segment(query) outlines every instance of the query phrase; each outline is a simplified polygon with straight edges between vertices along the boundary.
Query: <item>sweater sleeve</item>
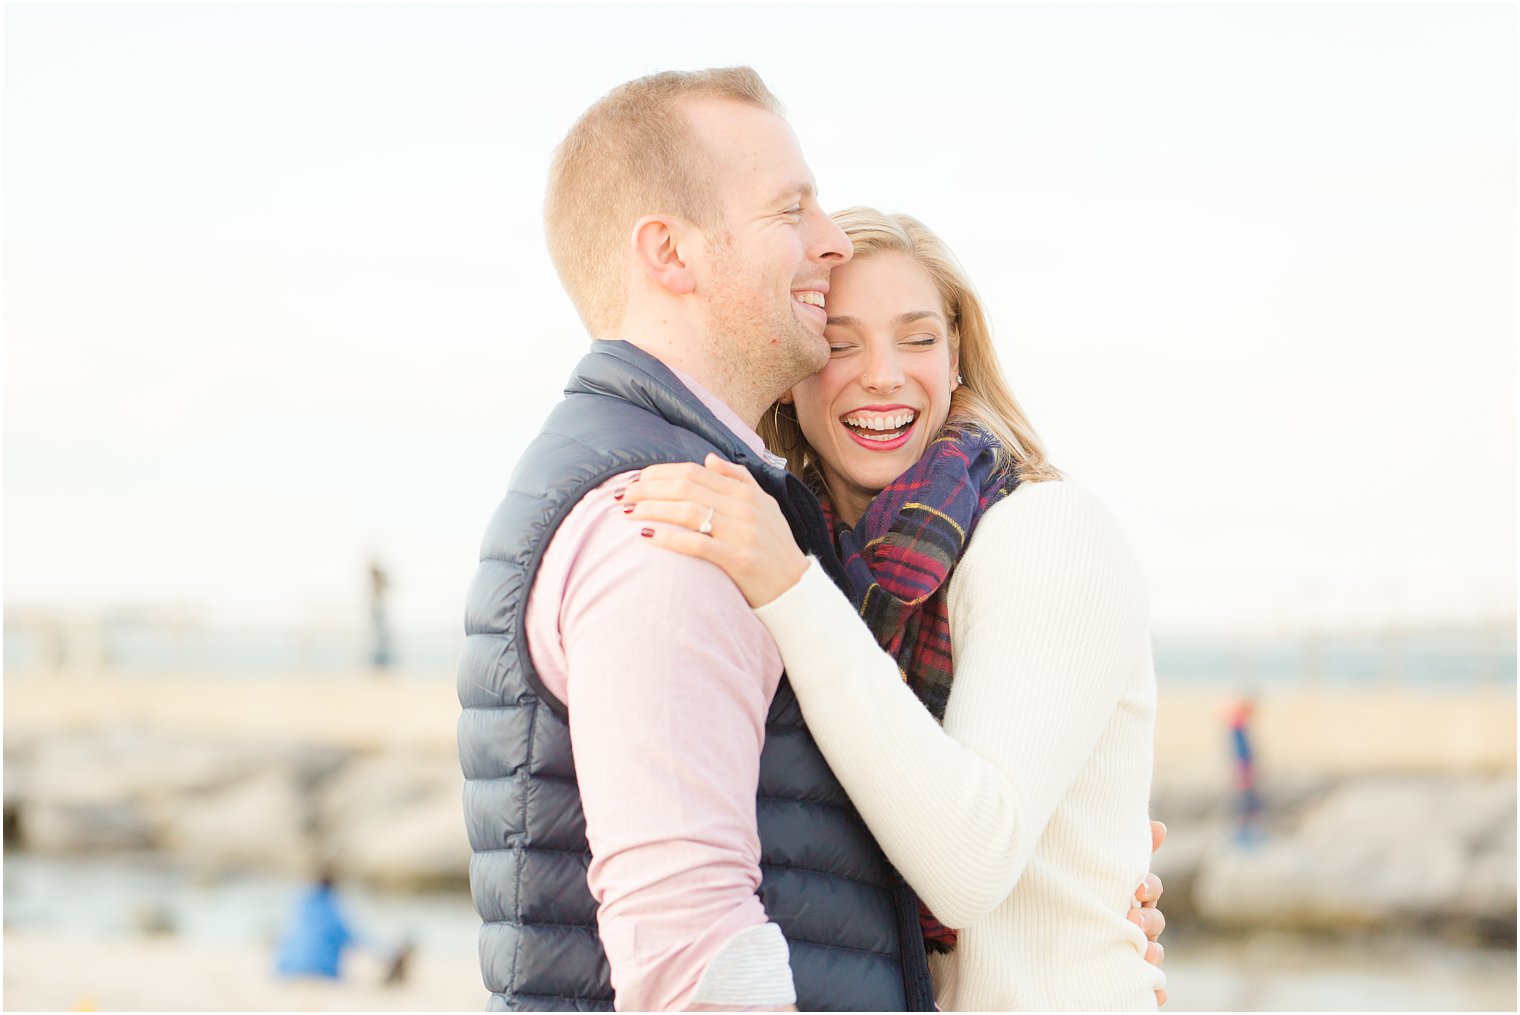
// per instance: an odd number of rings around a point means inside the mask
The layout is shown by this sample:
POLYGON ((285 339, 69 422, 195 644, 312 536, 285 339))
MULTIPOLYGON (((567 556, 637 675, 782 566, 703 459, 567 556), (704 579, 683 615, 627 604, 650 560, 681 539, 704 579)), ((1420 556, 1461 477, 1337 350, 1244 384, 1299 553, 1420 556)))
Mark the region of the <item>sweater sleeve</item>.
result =
POLYGON ((775 639, 810 728, 825 757, 888 855, 941 921, 962 928, 986 915, 1010 894, 1054 810, 1086 761, 1117 704, 1137 637, 1146 638, 1146 601, 1138 571, 1118 528, 1093 498, 1064 481, 1024 485, 985 514, 952 578, 949 603, 955 676, 943 728, 924 709, 844 597, 815 563, 796 587, 756 611, 775 639))

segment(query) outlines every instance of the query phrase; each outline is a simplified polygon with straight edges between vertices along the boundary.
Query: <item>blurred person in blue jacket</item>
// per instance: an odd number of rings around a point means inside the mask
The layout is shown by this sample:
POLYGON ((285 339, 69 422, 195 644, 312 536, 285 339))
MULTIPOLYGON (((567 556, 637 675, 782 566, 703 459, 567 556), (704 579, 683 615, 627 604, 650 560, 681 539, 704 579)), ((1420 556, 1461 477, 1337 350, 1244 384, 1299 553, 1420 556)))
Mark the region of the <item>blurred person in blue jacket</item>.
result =
POLYGON ((341 975, 341 958, 345 949, 361 942, 348 924, 339 908, 331 873, 323 872, 317 884, 302 894, 291 913, 278 945, 276 974, 286 977, 311 976, 338 979, 341 975))

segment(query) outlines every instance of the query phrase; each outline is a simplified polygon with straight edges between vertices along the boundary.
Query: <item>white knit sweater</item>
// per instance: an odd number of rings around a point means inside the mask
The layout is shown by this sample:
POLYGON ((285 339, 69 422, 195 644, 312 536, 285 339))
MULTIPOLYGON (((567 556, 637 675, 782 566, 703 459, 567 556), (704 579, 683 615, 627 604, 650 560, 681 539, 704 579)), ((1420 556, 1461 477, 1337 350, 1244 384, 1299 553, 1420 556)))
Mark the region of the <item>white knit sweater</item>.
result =
POLYGON ((774 636, 813 735, 834 771, 894 864, 944 924, 961 930, 955 953, 930 957, 939 1004, 944 1010, 1153 1009, 1163 973, 1143 960, 1144 934, 1125 917, 1150 861, 1148 800, 1153 758, 1155 692, 1144 585, 1137 564, 1115 522, 1091 496, 1068 482, 1025 483, 985 514, 952 577, 948 595, 955 677, 942 728, 932 719, 815 560, 797 586, 755 611, 774 636))

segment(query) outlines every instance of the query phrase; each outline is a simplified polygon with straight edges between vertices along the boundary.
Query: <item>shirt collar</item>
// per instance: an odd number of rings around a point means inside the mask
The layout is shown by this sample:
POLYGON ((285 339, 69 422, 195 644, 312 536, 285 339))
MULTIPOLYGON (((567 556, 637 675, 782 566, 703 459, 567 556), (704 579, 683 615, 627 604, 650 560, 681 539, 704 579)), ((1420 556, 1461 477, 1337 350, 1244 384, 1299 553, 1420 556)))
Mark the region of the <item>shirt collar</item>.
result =
POLYGON ((666 367, 718 420, 747 446, 769 464, 783 470, 786 466, 786 459, 773 454, 766 448, 763 441, 756 431, 743 422, 727 404, 710 392, 691 376, 667 363, 666 367))

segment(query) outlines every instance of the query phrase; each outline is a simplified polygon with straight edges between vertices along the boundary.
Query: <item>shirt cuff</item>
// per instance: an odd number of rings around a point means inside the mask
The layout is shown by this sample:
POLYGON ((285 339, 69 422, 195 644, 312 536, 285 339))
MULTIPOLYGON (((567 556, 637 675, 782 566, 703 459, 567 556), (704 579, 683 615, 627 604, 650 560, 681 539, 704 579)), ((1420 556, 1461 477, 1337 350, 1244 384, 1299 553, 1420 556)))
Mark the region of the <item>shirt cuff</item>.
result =
POLYGON ((772 922, 749 927, 730 938, 711 961, 700 979, 691 1003, 729 1008, 775 1009, 795 1004, 796 995, 789 963, 789 948, 778 926, 772 922))

